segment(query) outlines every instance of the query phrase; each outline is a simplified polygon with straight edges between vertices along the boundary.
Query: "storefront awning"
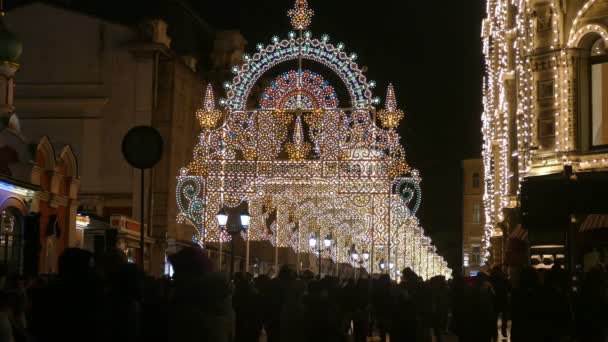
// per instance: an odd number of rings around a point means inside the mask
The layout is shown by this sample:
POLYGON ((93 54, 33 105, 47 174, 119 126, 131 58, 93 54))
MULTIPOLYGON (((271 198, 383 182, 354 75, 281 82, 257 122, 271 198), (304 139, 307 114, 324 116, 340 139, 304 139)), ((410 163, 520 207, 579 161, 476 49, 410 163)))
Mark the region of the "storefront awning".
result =
POLYGON ((608 214, 592 214, 587 216, 587 217, 581 225, 578 232, 587 232, 605 228, 608 228, 608 214))

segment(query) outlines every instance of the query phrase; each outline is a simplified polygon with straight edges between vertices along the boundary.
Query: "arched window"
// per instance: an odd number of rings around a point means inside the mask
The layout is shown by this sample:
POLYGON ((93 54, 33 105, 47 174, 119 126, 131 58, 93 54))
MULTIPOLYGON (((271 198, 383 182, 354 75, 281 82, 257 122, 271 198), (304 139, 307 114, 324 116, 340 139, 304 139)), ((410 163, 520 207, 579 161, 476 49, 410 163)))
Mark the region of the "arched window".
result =
POLYGON ((22 240, 21 217, 18 208, 10 207, 0 211, 0 262, 10 267, 12 270, 21 272, 22 240))
POLYGON ((608 147, 608 56, 606 53, 605 39, 601 38, 595 41, 591 46, 589 59, 590 65, 589 71, 590 85, 590 140, 591 148, 608 147))

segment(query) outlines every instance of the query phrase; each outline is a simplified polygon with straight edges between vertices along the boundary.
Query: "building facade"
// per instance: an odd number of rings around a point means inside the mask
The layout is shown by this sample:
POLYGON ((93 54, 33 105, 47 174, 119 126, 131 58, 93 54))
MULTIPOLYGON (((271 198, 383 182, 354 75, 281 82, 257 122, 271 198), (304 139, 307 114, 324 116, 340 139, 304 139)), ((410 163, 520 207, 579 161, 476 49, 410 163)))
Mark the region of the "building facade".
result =
POLYGON ((480 271, 483 265, 482 260, 482 243, 484 232, 485 218, 483 214, 483 164, 481 159, 469 159, 462 162, 462 172, 463 178, 462 182, 463 196, 463 210, 462 214, 463 238, 463 263, 465 275, 475 274, 473 273, 480 271))
MULTIPOLYGON (((182 30, 192 18, 185 18, 179 13, 167 13, 176 22, 173 28, 165 20, 158 19, 132 24, 125 24, 62 7, 37 2, 13 9, 5 19, 27 47, 20 59, 27 66, 15 77, 20 86, 15 89, 15 102, 19 109, 21 125, 33 142, 47 135, 53 136, 53 150, 69 143, 79 166, 78 212, 91 218, 97 225, 113 227, 111 218, 118 215, 135 225, 140 218, 140 173, 125 161, 121 152, 121 141, 130 128, 140 125, 152 126, 160 132, 164 141, 163 158, 153 169, 145 171, 144 200, 143 209, 147 235, 144 263, 146 271, 159 276, 165 267, 167 241, 191 241, 194 232, 191 227, 176 223, 177 211, 175 201, 176 175, 189 158, 200 129, 196 121, 195 111, 202 106, 202 96, 211 73, 206 70, 198 70, 200 55, 209 53, 212 66, 222 64, 221 60, 239 57, 239 46, 244 46, 244 40, 237 31, 221 36, 214 51, 191 51, 192 30, 209 30, 199 25, 184 35, 182 30), (31 18, 38 18, 38 25, 30 25, 31 18), (237 44, 225 43, 232 38, 237 44)), ((136 244, 117 243, 129 254, 140 255, 136 244)), ((213 47, 216 32, 205 32, 202 36, 211 40, 200 44, 213 47)), ((90 250, 95 245, 87 242, 90 250)))
POLYGON ((0 21, 0 132, 0 261, 11 271, 28 277, 40 273, 53 273, 57 271, 57 258, 65 248, 82 246, 83 233, 77 224, 78 191, 80 184, 77 160, 70 145, 53 144, 45 134, 31 140, 30 131, 22 131, 22 123, 16 112, 15 95, 15 79, 21 66, 22 41, 18 37, 6 28, 3 14, 0 21))
POLYGON ((486 76, 484 80, 483 146, 485 223, 482 262, 490 257, 492 236, 505 234, 510 241, 506 251, 511 263, 526 262, 516 251, 523 251, 516 240, 527 240, 527 261, 549 264, 566 255, 565 263, 572 267, 581 260, 580 255, 584 253, 577 240, 588 240, 580 229, 588 217, 608 213, 605 198, 608 181, 608 87, 608 0, 487 0, 487 15, 482 24, 483 49, 486 59, 486 76), (541 260, 530 260, 530 255, 541 260))

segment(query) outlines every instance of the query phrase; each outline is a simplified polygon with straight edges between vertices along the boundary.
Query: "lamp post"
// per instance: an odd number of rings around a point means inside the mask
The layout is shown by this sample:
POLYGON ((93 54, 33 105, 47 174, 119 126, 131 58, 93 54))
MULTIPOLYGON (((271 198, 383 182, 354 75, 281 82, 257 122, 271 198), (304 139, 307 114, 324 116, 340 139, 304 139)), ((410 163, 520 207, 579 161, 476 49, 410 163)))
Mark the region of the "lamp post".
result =
POLYGON ((365 250, 360 254, 357 252, 355 247, 354 244, 351 248, 351 254, 350 256, 351 260, 355 265, 355 279, 357 275, 356 272, 357 268, 362 268, 365 263, 369 260, 370 254, 366 251, 365 250))
MULTIPOLYGON (((234 225, 231 226, 231 229, 225 229, 228 221, 228 216, 223 207, 218 213, 216 217, 219 225, 221 229, 225 231, 231 235, 231 252, 230 277, 232 278, 234 274, 234 241, 237 235, 242 232, 247 230, 251 219, 250 215, 247 210, 240 214, 241 227, 234 225)), ((220 264, 221 266, 222 248, 222 244, 220 239, 220 264)), ((248 263, 249 254, 248 249, 246 258, 248 263)))
MULTIPOLYGON (((228 220, 228 216, 224 208, 221 208, 217 214, 216 213, 216 218, 219 226, 221 230, 225 230, 226 225, 228 220)), ((221 237, 220 235, 219 244, 219 270, 221 273, 222 269, 222 252, 223 242, 221 237)))
POLYGON ((240 214, 240 219, 242 227, 247 231, 246 248, 246 249, 245 272, 249 273, 250 255, 250 244, 249 233, 247 230, 250 224, 251 218, 250 214, 249 214, 248 210, 246 210, 240 214))
POLYGON ((379 263, 379 266, 382 271, 389 271, 389 276, 390 274, 390 273, 394 268, 395 266, 393 262, 386 263, 384 259, 381 259, 379 263))
POLYGON ((320 233, 317 234, 317 235, 310 238, 309 240, 309 244, 311 248, 313 248, 317 247, 318 257, 318 274, 319 280, 321 277, 321 269, 322 253, 323 247, 327 250, 331 248, 332 243, 332 239, 330 235, 326 236, 321 243, 320 238, 320 233))

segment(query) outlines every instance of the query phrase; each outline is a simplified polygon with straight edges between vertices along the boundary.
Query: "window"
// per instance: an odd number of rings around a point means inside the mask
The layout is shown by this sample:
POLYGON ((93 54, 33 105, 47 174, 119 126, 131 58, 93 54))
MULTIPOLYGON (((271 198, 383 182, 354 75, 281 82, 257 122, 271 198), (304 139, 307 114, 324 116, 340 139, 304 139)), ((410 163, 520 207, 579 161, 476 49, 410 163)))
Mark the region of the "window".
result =
POLYGON ((555 88, 555 84, 554 80, 546 80, 542 81, 538 81, 537 90, 538 88, 538 96, 539 100, 553 99, 555 96, 554 90, 555 88))
POLYGON ((173 277, 174 271, 172 264, 169 261, 167 255, 165 255, 165 264, 164 275, 170 277, 170 278, 173 277))
POLYGON ((479 173, 473 173, 472 178, 472 184, 473 188, 478 189, 480 185, 480 177, 479 173))
POLYGON ((470 264, 473 265, 479 265, 481 260, 481 249, 480 245, 472 245, 471 249, 470 264))
POLYGON ((608 145, 608 60, 606 60, 605 52, 604 39, 598 39, 593 45, 591 49, 591 65, 590 69, 591 89, 590 93, 591 109, 591 147, 608 145))
POLYGON ((479 204, 474 204, 473 206, 472 221, 474 224, 478 224, 480 223, 481 211, 481 205, 479 204))

